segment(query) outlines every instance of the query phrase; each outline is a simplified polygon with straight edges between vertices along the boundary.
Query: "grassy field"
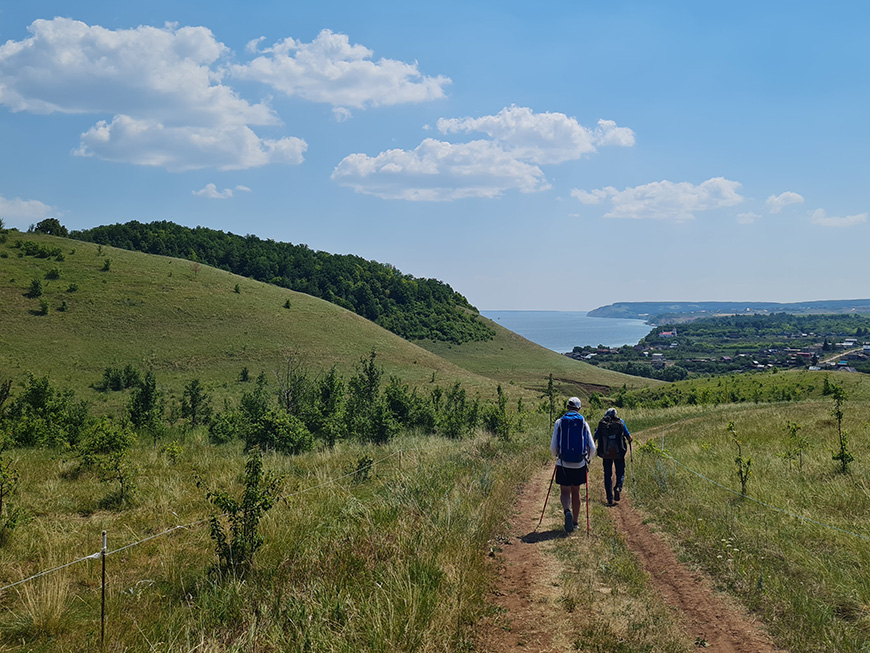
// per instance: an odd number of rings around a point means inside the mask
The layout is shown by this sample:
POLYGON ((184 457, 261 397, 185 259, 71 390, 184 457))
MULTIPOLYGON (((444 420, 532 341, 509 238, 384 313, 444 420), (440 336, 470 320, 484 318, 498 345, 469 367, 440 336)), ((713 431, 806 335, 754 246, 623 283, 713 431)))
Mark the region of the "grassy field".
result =
MULTIPOLYGON (((219 579, 211 570, 217 561, 204 519, 211 510, 194 477, 201 476, 205 486, 241 492, 238 480, 245 459, 236 447, 215 447, 195 433, 181 442, 182 451, 174 463, 157 448, 142 446, 135 453, 141 486, 135 506, 121 512, 100 509, 100 499, 110 489, 88 474, 71 474, 72 462, 40 450, 15 452, 16 464, 22 471, 21 501, 35 518, 0 550, 0 574, 5 583, 100 551, 102 530, 108 531, 109 550, 131 547, 107 557, 108 583, 107 651, 461 650, 468 643, 473 623, 486 608, 483 598, 488 585, 483 552, 518 481, 529 473, 531 463, 522 442, 501 442, 484 435, 463 441, 405 437, 386 447, 343 445, 335 451, 293 457, 266 456, 265 467, 284 476, 280 501, 266 514, 261 530, 265 542, 248 577, 219 579), (367 455, 375 464, 347 477, 367 455), (148 540, 176 525, 189 526, 148 540)), ((100 627, 100 561, 92 559, 0 594, 0 650, 59 651, 98 650, 100 627)))
POLYGON ((532 396, 527 388, 542 388, 551 371, 568 393, 602 385, 643 384, 632 377, 600 371, 543 349, 499 327, 498 340, 476 347, 471 345, 427 351, 336 305, 305 295, 181 260, 155 256, 43 235, 11 232, 0 249, 0 315, 0 369, 4 375, 21 381, 27 372, 49 376, 53 382, 76 391, 79 397, 99 405, 117 398, 91 388, 101 380, 105 367, 131 365, 154 372, 162 386, 177 394, 188 380, 199 378, 218 400, 238 393, 233 385, 243 367, 253 376, 264 370, 270 377, 292 357, 317 373, 334 365, 345 375, 374 348, 387 375, 395 374, 411 385, 461 382, 469 391, 492 397, 498 382, 510 387, 510 394, 532 396), (21 255, 16 239, 61 250, 64 261, 21 255), (34 280, 40 280, 44 292, 40 298, 26 297, 34 280), (40 301, 44 300, 49 312, 42 315, 40 301), (58 278, 46 279, 55 269, 58 278))
POLYGON ((480 317, 496 331, 496 338, 486 342, 470 342, 459 345, 441 342, 425 341, 420 344, 438 356, 461 367, 486 377, 496 379, 502 384, 525 388, 539 393, 545 387, 541 383, 552 372, 556 386, 565 396, 576 395, 587 398, 591 393, 607 394, 612 388, 625 386, 629 389, 652 388, 664 385, 660 381, 625 375, 600 368, 564 356, 533 343, 493 321, 480 317))
MULTIPOLYGON (((88 400, 92 414, 119 412, 128 394, 97 391, 105 367, 129 364, 155 372, 161 386, 177 396, 192 377, 203 381, 216 403, 241 395, 240 370, 277 372, 291 356, 317 373, 333 365, 346 375, 374 348, 385 371, 421 387, 455 382, 489 400, 500 383, 511 398, 537 402, 551 372, 561 395, 603 393, 627 402, 620 411, 640 443, 647 439, 664 447, 669 457, 635 447, 630 492, 690 563, 701 566, 760 617, 783 647, 803 651, 866 651, 870 645, 870 487, 866 452, 870 443, 870 384, 863 375, 830 374, 847 393, 843 421, 855 460, 843 475, 831 457, 837 442, 832 397, 824 394, 824 373, 775 373, 695 380, 672 385, 606 372, 545 350, 497 326, 495 341, 462 345, 412 344, 333 304, 192 263, 38 235, 12 233, 0 247, 0 378, 21 382, 30 371, 88 400), (731 421, 752 464, 745 498, 737 497, 736 450, 727 427, 731 421), (799 424, 810 443, 801 464, 787 460, 789 422, 799 424), (60 249, 63 259, 19 256, 18 239, 60 249), (43 295, 28 298, 35 279, 43 295)), ((491 578, 484 556, 502 532, 515 489, 549 458, 547 416, 532 410, 523 416, 528 431, 503 439, 479 431, 457 440, 405 432, 381 446, 352 442, 295 456, 266 455, 266 468, 284 476, 280 499, 262 520, 263 545, 247 578, 221 579, 212 571, 217 559, 208 531, 207 488, 240 492, 245 459, 240 443, 211 445, 203 428, 168 426, 159 439, 141 438, 131 453, 139 493, 122 509, 108 507, 113 484, 100 482, 92 470, 79 471, 74 450, 24 448, 3 452, 22 477, 15 501, 32 515, 0 547, 0 585, 98 552, 102 530, 109 532, 108 651, 395 651, 473 651, 475 625, 489 610, 485 598, 491 578)), ((0 650, 51 651, 99 650, 100 560, 88 559, 0 593, 0 650)), ((607 630, 602 620, 581 621, 578 641, 599 651, 686 649, 618 534, 602 525, 594 543, 614 554, 606 575, 631 615, 622 632, 607 630)), ((595 555, 573 556, 557 543, 573 581, 566 583, 560 606, 594 615, 604 607, 593 592, 606 578, 595 555)), ((605 511, 597 505, 593 519, 606 525, 605 511)), ((604 408, 586 412, 594 423, 604 408)))
MULTIPOLYGON (((792 403, 744 404, 626 411, 626 422, 642 427, 635 432, 640 442, 647 438, 660 450, 663 442, 667 458, 647 448, 634 449, 636 500, 675 541, 686 559, 708 571, 722 588, 735 594, 764 621, 780 645, 795 651, 866 651, 870 644, 870 466, 866 453, 869 445, 870 405, 867 400, 870 384, 864 375, 833 374, 833 380, 844 385, 849 397, 843 406, 843 429, 849 433, 849 448, 856 458, 845 475, 831 455, 840 449, 831 397, 819 397, 792 403), (737 450, 727 426, 731 421, 741 443, 742 457, 752 459, 745 497, 741 497, 736 460, 737 450), (785 456, 791 447, 787 423, 798 424, 809 445, 800 463, 785 456)), ((777 383, 806 381, 803 374, 780 374, 761 379, 777 383)))

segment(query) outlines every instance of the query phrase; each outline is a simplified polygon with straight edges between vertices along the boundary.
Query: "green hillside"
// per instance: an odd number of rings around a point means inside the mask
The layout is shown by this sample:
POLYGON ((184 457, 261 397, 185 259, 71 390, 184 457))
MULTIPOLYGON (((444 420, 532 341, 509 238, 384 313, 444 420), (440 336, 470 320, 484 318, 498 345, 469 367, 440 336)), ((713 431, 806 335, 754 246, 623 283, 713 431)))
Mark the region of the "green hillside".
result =
MULTIPOLYGON (((109 246, 197 261, 250 278, 316 296, 348 309, 407 339, 414 340, 426 338, 456 343, 490 339, 493 333, 478 317, 477 310, 447 284, 436 279, 423 279, 404 274, 391 265, 367 260, 359 256, 334 254, 310 249, 306 245, 263 240, 253 235, 242 236, 202 227, 190 228, 165 221, 146 224, 133 221, 124 224, 107 225, 72 233, 72 237, 109 246)), ((54 235, 67 236, 65 228, 55 221, 47 220, 47 229, 36 228, 54 235)))
POLYGON ((490 320, 480 317, 497 333, 492 340, 484 342, 470 342, 457 345, 442 342, 422 341, 421 345, 431 352, 462 368, 505 384, 539 392, 542 388, 542 382, 552 372, 556 385, 564 395, 576 394, 587 398, 593 391, 604 395, 612 388, 621 388, 624 384, 629 389, 660 386, 663 382, 626 375, 590 365, 559 354, 534 343, 490 320))
POLYGON ((541 348, 492 323, 499 336, 490 342, 459 345, 429 343, 426 350, 333 303, 181 259, 146 254, 36 233, 9 232, 0 247, 0 321, 0 369, 18 381, 28 372, 47 376, 88 400, 111 401, 112 397, 89 388, 100 381, 106 367, 130 364, 155 373, 162 384, 178 391, 189 379, 198 378, 215 390, 217 399, 245 367, 253 375, 281 370, 289 357, 317 372, 335 365, 342 374, 351 370, 374 349, 387 374, 397 374, 411 384, 460 381, 467 389, 494 394, 496 384, 514 381, 518 388, 541 388, 550 372, 565 385, 565 393, 607 385, 648 383, 581 364, 541 348), (43 287, 40 297, 27 297, 35 280, 43 287))

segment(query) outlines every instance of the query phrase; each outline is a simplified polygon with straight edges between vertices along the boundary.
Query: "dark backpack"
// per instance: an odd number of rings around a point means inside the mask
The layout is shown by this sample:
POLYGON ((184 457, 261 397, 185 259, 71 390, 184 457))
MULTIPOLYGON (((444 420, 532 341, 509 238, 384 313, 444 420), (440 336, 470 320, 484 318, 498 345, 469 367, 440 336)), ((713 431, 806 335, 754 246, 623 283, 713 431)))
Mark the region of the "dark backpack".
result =
POLYGON ((564 462, 578 463, 585 460, 587 456, 588 448, 587 440, 585 435, 584 420, 583 416, 575 412, 569 412, 562 417, 560 423, 559 446, 559 458, 564 462))
POLYGON ((596 434, 598 442, 597 445, 597 455, 603 459, 615 459, 624 458, 626 451, 626 441, 624 435, 625 427, 622 421, 618 418, 613 419, 605 417, 599 424, 596 434))

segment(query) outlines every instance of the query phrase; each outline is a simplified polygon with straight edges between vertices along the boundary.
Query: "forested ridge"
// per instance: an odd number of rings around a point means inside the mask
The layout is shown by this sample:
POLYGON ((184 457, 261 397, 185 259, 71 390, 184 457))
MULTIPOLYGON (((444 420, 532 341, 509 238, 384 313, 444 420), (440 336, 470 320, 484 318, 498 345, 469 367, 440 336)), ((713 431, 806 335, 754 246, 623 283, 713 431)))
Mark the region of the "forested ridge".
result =
POLYGON ((403 273, 392 266, 353 255, 341 255, 313 250, 305 245, 264 240, 252 235, 242 236, 202 227, 190 228, 166 221, 147 223, 132 221, 123 224, 107 225, 70 233, 70 237, 95 243, 160 255, 189 259, 237 274, 322 298, 352 311, 409 340, 428 339, 457 343, 488 340, 494 336, 493 330, 478 319, 477 309, 447 284, 435 279, 417 278, 403 273))

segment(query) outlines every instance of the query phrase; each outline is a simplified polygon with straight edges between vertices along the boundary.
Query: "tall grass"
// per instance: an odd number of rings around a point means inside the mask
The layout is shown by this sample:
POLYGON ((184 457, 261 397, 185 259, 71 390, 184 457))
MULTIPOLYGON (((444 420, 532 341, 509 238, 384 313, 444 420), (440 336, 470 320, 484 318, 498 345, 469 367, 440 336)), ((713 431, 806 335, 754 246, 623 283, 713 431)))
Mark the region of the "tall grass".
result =
MULTIPOLYGON (((266 455, 265 468, 286 475, 281 500, 264 518, 261 529, 266 542, 255 558, 253 571, 243 579, 221 578, 212 571, 217 559, 204 522, 210 508, 194 480, 194 469, 212 486, 238 491, 245 457, 239 447, 208 445, 202 432, 194 430, 184 442, 175 464, 150 444, 140 445, 133 456, 140 468, 138 503, 125 511, 100 512, 97 499, 106 489, 86 473, 75 478, 64 474, 65 464, 43 450, 15 452, 24 473, 22 499, 36 514, 36 521, 19 531, 0 552, 0 584, 15 581, 51 566, 56 559, 64 562, 99 551, 100 530, 108 530, 110 552, 134 541, 141 543, 108 556, 108 650, 370 651, 453 651, 471 647, 473 625, 485 610, 489 577, 483 553, 518 485, 538 462, 526 454, 533 443, 522 437, 508 442, 481 433, 462 441, 407 435, 384 447, 345 443, 334 450, 293 457, 266 455), (366 474, 354 473, 364 457, 376 461, 366 474), (178 524, 194 526, 142 541, 178 524), (39 489, 50 478, 51 492, 39 489)), ((25 643, 31 650, 80 651, 93 647, 99 632, 100 598, 99 561, 88 561, 22 586, 20 596, 9 590, 0 595, 0 648, 25 643)))
POLYGON ((674 461, 635 449, 637 502, 679 540, 685 553, 712 574, 720 586, 733 592, 765 621, 772 635, 786 648, 803 651, 865 651, 870 644, 870 498, 867 479, 870 468, 868 457, 870 408, 864 401, 845 405, 846 417, 858 456, 849 474, 840 473, 831 453, 836 450, 836 427, 830 416, 830 400, 813 401, 790 404, 728 407, 727 412, 713 411, 702 419, 685 419, 648 433, 660 447, 663 434, 666 449, 676 460, 706 478, 693 474, 674 461), (740 484, 726 425, 732 420, 753 465, 745 497, 738 496, 740 484), (812 443, 801 468, 788 459, 788 421, 800 424, 812 443))

